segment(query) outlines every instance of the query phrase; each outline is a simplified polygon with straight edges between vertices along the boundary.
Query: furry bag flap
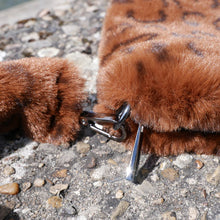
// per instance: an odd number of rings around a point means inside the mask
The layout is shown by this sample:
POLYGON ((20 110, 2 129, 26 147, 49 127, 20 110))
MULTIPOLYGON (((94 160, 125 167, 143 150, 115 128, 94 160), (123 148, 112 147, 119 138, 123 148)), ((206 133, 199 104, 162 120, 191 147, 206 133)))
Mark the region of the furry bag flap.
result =
POLYGON ((71 63, 64 59, 56 58, 25 58, 20 60, 0 62, 0 133, 5 133, 18 128, 22 129, 25 133, 27 135, 37 141, 51 143, 58 145, 66 145, 67 143, 75 138, 76 134, 80 127, 79 122, 79 118, 81 111, 81 101, 85 98, 83 92, 84 82, 79 76, 76 67, 71 63))
POLYGON ((107 12, 102 33, 102 38, 99 50, 100 66, 98 81, 98 97, 99 103, 94 110, 98 112, 113 112, 126 101, 131 107, 131 114, 128 124, 131 134, 127 140, 128 146, 132 146, 137 129, 138 122, 145 126, 144 137, 144 151, 161 155, 174 155, 186 152, 194 152, 200 154, 220 154, 220 6, 218 1, 208 0, 201 1, 189 0, 180 0, 176 1, 170 0, 113 0, 107 12))

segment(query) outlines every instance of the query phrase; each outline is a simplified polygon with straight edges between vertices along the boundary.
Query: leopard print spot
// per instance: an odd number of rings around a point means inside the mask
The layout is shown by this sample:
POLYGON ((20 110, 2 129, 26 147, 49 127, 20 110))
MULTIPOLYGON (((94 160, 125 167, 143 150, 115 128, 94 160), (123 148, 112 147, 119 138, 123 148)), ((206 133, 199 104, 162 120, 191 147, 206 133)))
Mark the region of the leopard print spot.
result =
POLYGON ((182 6, 180 2, 181 1, 175 0, 172 1, 180 8, 182 8, 182 6))
POLYGON ((217 30, 220 30, 220 18, 218 18, 218 19, 213 22, 213 23, 217 30))
POLYGON ((216 8, 220 5, 219 0, 213 0, 213 4, 211 6, 212 8, 216 8))
POLYGON ((166 0, 162 0, 163 6, 164 7, 168 7, 169 5, 169 4, 166 0))
POLYGON ((189 24, 187 25, 197 26, 199 25, 199 21, 200 19, 206 17, 200 12, 184 12, 183 15, 183 17, 182 17, 185 23, 189 24))
POLYGON ((132 10, 128 10, 126 13, 128 18, 133 18, 134 16, 134 11, 132 10))
POLYGON ((165 61, 169 60, 169 55, 166 49, 165 50, 166 45, 162 43, 154 43, 152 46, 151 50, 153 54, 154 53, 155 54, 158 61, 165 61))
POLYGON ((143 63, 140 61, 138 63, 137 61, 136 68, 139 76, 140 76, 144 75, 146 72, 146 70, 143 63))
POLYGON ((143 20, 136 18, 135 19, 134 12, 133 10, 128 10, 127 13, 126 12, 128 18, 132 18, 133 19, 137 22, 144 23, 155 23, 164 22, 166 20, 167 16, 163 10, 160 10, 158 11, 159 17, 158 19, 148 20, 143 20))
POLYGON ((117 50, 121 47, 126 46, 127 46, 142 39, 144 40, 142 41, 147 41, 151 40, 157 36, 158 36, 158 34, 152 33, 146 33, 144 34, 143 34, 133 38, 125 40, 124 42, 119 42, 119 43, 114 45, 112 48, 111 52, 107 54, 103 57, 101 61, 101 65, 104 65, 105 61, 117 50))
POLYGON ((192 51, 198 56, 203 57, 203 53, 198 49, 195 47, 194 43, 190 42, 187 44, 187 48, 192 51))

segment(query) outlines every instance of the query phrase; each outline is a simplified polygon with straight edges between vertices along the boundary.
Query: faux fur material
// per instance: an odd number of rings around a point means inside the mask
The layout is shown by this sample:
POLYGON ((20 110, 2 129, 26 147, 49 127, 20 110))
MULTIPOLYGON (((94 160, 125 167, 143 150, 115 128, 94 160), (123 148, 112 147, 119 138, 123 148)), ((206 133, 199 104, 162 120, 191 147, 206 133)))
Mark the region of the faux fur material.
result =
POLYGON ((17 128, 21 128, 27 135, 37 141, 51 143, 58 145, 65 145, 70 141, 74 139, 79 128, 79 116, 81 112, 80 102, 84 99, 83 89, 84 81, 79 77, 78 72, 74 65, 66 60, 57 58, 26 58, 21 60, 0 62, 0 132, 5 133, 17 128))
POLYGON ((129 129, 131 133, 126 142, 130 148, 133 144, 138 123, 145 125, 144 146, 144 151, 161 155, 175 155, 185 152, 194 152, 200 154, 220 154, 220 5, 218 1, 210 0, 199 1, 191 0, 113 0, 107 12, 102 33, 102 38, 99 49, 100 67, 98 78, 98 96, 99 104, 95 107, 95 111, 100 112, 114 111, 124 102, 131 104, 131 113, 129 121, 129 129))

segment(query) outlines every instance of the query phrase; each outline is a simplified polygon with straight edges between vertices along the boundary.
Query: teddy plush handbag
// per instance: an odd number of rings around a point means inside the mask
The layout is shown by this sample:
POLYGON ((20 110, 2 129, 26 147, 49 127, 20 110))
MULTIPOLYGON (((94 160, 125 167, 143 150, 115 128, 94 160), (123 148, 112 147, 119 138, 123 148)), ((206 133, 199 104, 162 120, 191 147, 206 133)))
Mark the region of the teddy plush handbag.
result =
POLYGON ((220 155, 220 7, 218 1, 209 0, 199 1, 189 0, 112 0, 105 19, 99 51, 100 65, 98 80, 98 103, 95 107, 93 112, 82 112, 81 101, 86 97, 83 93, 83 82, 78 75, 75 67, 65 60, 61 59, 34 58, 0 63, 0 85, 0 128, 6 131, 21 124, 26 133, 37 141, 63 145, 76 137, 77 132, 80 128, 79 121, 84 125, 88 125, 94 130, 116 141, 124 141, 128 149, 133 149, 131 161, 127 178, 133 181, 136 173, 141 145, 143 152, 160 156, 175 155, 185 152, 191 152, 199 154, 211 154, 220 155))
POLYGON ((184 0, 180 1, 166 0, 145 1, 141 0, 113 0, 106 14, 99 51, 100 67, 98 78, 98 104, 95 108, 95 112, 115 114, 117 109, 124 105, 124 111, 131 111, 126 123, 126 128, 128 135, 125 141, 127 146, 131 149, 135 142, 135 150, 131 164, 136 164, 142 136, 142 148, 144 152, 163 156, 180 154, 184 152, 191 152, 199 154, 215 154, 220 155, 220 6, 218 1, 207 0, 203 1, 184 0))

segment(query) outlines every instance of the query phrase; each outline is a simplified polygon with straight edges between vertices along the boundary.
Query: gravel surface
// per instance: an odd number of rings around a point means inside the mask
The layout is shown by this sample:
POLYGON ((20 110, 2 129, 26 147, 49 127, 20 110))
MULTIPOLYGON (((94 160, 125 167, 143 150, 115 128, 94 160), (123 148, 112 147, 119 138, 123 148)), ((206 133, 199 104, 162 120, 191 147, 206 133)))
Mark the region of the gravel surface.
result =
MULTIPOLYGON (((19 136, 20 135, 0 136, 0 188, 9 192, 17 190, 17 184, 2 185, 10 183, 18 183, 20 191, 17 195, 0 194, 0 219, 74 219, 78 220, 95 219, 159 219, 220 220, 220 158, 212 156, 201 156, 186 154, 175 157, 162 157, 154 161, 156 166, 149 168, 151 172, 143 168, 142 172, 146 174, 142 184, 136 185, 125 180, 126 169, 132 152, 126 151, 123 145, 110 141, 99 135, 95 135, 90 132, 85 131, 81 139, 67 149, 47 144, 40 144, 19 136)), ((60 6, 50 10, 45 9, 32 18, 19 21, 12 25, 1 25, 0 30, 0 61, 33 56, 65 57, 75 62, 87 80, 86 90, 93 99, 96 91, 96 77, 98 69, 97 49, 100 38, 101 27, 108 1, 88 0, 79 1, 75 0, 68 0, 60 6)), ((141 155, 141 165, 147 159, 149 155, 141 155)))

